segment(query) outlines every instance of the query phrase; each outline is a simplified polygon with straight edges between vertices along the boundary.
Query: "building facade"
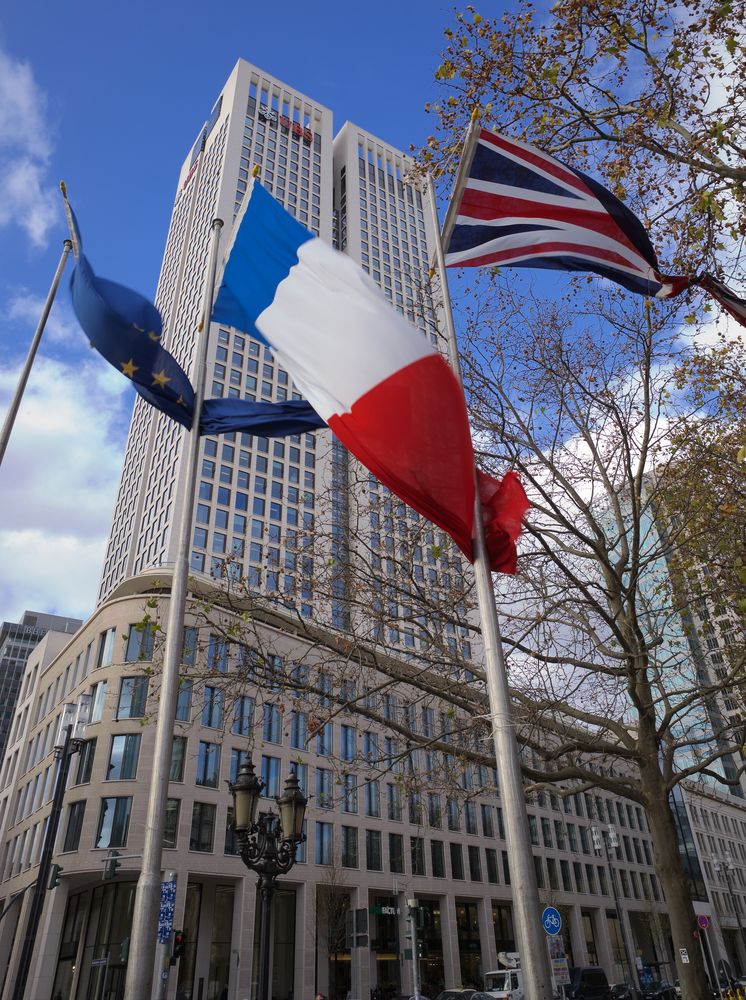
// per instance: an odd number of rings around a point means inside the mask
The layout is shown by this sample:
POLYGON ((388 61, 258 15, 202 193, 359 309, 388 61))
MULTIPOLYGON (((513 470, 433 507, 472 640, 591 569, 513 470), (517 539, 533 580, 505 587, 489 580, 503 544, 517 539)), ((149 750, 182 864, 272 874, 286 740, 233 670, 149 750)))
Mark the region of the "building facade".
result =
POLYGON ((19 692, 21 679, 30 653, 49 630, 73 634, 82 624, 81 620, 35 612, 25 611, 19 623, 3 622, 0 628, 0 764, 3 760, 19 692))
MULTIPOLYGON (((397 995, 412 992, 411 961, 406 958, 406 900, 416 898, 423 912, 420 967, 427 996, 445 986, 480 984, 482 973, 496 967, 498 951, 515 950, 509 865, 500 798, 492 768, 470 755, 469 721, 449 701, 401 680, 383 663, 341 647, 335 631, 309 633, 306 625, 266 603, 252 608, 250 636, 229 630, 227 617, 202 618, 207 591, 196 591, 184 644, 181 694, 175 727, 163 869, 176 871, 178 885, 174 926, 186 931, 186 951, 172 975, 169 996, 219 1000, 226 985, 230 996, 249 997, 256 981, 256 878, 237 857, 227 786, 247 754, 252 756, 270 798, 281 792, 284 775, 294 769, 309 798, 306 841, 276 897, 272 942, 273 996, 284 999, 323 991, 334 998, 397 995), (344 916, 349 909, 363 913, 364 935, 349 944, 344 916)), ((33 880, 52 792, 50 748, 62 704, 90 693, 93 709, 85 740, 73 762, 53 861, 63 866, 60 885, 48 894, 29 989, 35 998, 121 996, 147 799, 159 681, 160 623, 166 616, 163 574, 152 570, 126 582, 103 603, 81 631, 30 682, 19 708, 25 720, 9 750, 18 765, 0 774, 6 817, 0 853, 0 898, 6 903, 33 880), (102 881, 104 860, 112 849, 123 856, 114 880, 102 881)), ((623 933, 636 957, 671 970, 670 940, 645 817, 636 805, 601 794, 540 795, 528 802, 530 835, 542 900, 561 909, 566 953, 574 964, 601 964, 614 981, 627 978, 623 933), (620 853, 608 860, 594 850, 592 826, 616 826, 620 853), (613 897, 616 888, 623 914, 620 925, 613 897)), ((21 896, 17 920, 0 922, 0 958, 6 969, 3 997, 8 996, 27 910, 21 896)))

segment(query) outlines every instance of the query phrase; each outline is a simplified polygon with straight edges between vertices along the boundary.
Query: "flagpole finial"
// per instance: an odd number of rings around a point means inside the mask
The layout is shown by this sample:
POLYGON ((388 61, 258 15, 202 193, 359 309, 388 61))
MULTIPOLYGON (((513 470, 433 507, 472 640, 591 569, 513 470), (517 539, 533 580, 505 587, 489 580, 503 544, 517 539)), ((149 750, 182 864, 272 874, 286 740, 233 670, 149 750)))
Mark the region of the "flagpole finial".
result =
POLYGON ((60 179, 59 186, 63 199, 65 214, 69 230, 73 253, 76 260, 80 257, 80 240, 76 222, 73 215, 68 199, 67 189, 65 181, 60 179))
POLYGON ((260 171, 260 167, 257 163, 253 167, 252 172, 252 176, 256 178, 257 177, 259 176, 260 171))
POLYGON ((472 110, 471 115, 471 122, 472 124, 476 122, 480 116, 481 112, 481 108, 479 106, 475 106, 472 110))

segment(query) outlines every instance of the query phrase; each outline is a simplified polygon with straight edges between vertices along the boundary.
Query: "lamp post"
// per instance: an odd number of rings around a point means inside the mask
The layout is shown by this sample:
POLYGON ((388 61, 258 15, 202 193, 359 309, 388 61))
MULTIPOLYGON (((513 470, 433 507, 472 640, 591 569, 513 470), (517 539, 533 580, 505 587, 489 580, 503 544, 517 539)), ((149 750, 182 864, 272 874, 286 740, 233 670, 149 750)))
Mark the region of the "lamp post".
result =
POLYGON ((730 873, 735 870, 735 866, 733 862, 732 856, 728 850, 725 860, 715 860, 713 866, 715 871, 720 875, 724 875, 728 891, 736 922, 740 932, 744 948, 744 952, 746 955, 746 930, 741 922, 740 912, 736 905, 730 873))
POLYGON ((610 875, 616 911, 623 942, 630 986, 634 988, 636 979, 634 974, 635 966, 632 959, 618 894, 615 871, 611 861, 609 846, 613 848, 616 856, 619 845, 619 841, 614 825, 610 824, 607 832, 594 824, 591 828, 594 850, 597 855, 601 855, 603 849, 605 853, 607 865, 610 875))
POLYGON ((59 762, 51 810, 45 833, 36 881, 29 909, 23 943, 12 996, 13 1000, 23 1000, 25 993, 38 928, 44 905, 46 891, 50 886, 50 871, 62 810, 64 796, 72 755, 79 751, 84 741, 86 725, 89 719, 91 698, 88 694, 79 696, 77 703, 64 704, 54 748, 54 756, 59 762))
POLYGON ((259 799, 264 783, 256 775, 253 763, 250 759, 240 766, 235 783, 229 785, 234 804, 234 829, 238 840, 240 857, 248 868, 258 873, 261 904, 258 987, 258 1000, 270 1000, 269 987, 270 929, 273 896, 278 876, 286 873, 294 866, 297 846, 305 840, 303 828, 307 799, 300 790, 296 774, 288 775, 282 795, 276 798, 279 815, 271 811, 256 815, 259 799))

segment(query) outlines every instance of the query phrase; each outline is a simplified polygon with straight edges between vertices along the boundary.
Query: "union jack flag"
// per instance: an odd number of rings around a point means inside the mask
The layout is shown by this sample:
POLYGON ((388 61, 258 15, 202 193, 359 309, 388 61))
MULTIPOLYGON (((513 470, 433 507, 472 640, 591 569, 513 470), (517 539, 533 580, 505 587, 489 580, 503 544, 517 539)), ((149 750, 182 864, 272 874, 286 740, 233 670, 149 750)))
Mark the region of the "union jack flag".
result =
POLYGON ((714 297, 728 313, 742 325, 746 327, 746 300, 738 296, 722 282, 705 272, 697 279, 697 283, 714 297))
POLYGON ((641 222, 623 203, 596 181, 529 144, 483 129, 477 129, 467 151, 444 233, 445 260, 448 267, 499 265, 593 272, 615 281, 635 293, 662 298, 674 296, 690 285, 692 278, 665 276, 659 273, 656 254, 641 222))

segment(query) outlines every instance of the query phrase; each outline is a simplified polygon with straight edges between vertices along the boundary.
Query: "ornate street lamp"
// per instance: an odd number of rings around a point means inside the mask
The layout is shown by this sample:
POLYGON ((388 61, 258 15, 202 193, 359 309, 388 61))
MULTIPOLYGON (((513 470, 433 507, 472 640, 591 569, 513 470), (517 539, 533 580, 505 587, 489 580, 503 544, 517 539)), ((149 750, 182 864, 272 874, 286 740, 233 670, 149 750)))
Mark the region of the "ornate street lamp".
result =
POLYGON ((29 908, 21 954, 12 996, 14 1000, 22 1000, 26 995, 26 987, 39 925, 44 905, 46 891, 59 884, 58 876, 60 869, 56 869, 54 874, 58 881, 50 881, 53 853, 63 807, 63 802, 72 755, 80 750, 85 740, 86 725, 90 717, 91 695, 83 694, 78 697, 77 702, 64 705, 54 746, 54 756, 59 762, 51 809, 45 833, 39 867, 29 908))
POLYGON ((240 766, 235 783, 229 785, 234 804, 234 829, 238 840, 240 857, 245 865, 258 873, 261 898, 258 992, 258 1000, 269 1000, 269 966, 272 901, 278 876, 287 873, 295 864, 297 846, 305 840, 303 826, 307 799, 300 790, 296 774, 288 775, 282 796, 275 798, 280 816, 271 811, 256 815, 259 799, 264 783, 256 775, 253 762, 250 760, 240 766))

